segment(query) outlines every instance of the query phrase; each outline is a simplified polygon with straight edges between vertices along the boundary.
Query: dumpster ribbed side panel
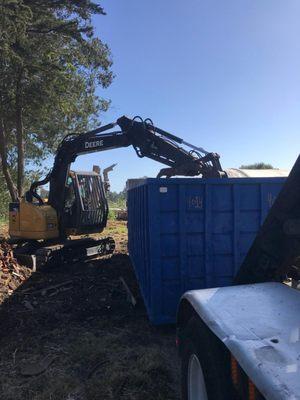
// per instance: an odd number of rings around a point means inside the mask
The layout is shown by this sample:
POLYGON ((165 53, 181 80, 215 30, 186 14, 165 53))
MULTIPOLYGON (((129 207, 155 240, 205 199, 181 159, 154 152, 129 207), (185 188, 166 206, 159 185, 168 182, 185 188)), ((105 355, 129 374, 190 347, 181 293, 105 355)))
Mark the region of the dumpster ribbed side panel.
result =
POLYGON ((129 252, 150 319, 153 324, 171 323, 175 321, 177 305, 180 297, 186 290, 230 285, 259 229, 284 182, 285 178, 184 179, 148 179, 141 185, 128 191, 128 214, 129 252))
POLYGON ((151 278, 149 266, 151 262, 149 251, 149 240, 150 242, 149 228, 148 191, 148 187, 145 185, 134 188, 128 197, 128 213, 131 217, 128 221, 128 246, 129 252, 132 256, 132 260, 138 282, 146 305, 151 304, 151 299, 152 295, 151 288, 151 278))

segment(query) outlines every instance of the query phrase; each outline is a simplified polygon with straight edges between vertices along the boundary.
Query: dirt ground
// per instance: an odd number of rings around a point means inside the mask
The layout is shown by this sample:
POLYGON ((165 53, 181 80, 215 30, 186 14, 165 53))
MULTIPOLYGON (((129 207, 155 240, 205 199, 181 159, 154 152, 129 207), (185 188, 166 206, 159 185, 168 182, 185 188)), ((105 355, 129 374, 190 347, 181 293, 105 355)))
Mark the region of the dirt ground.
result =
POLYGON ((155 328, 149 324, 127 252, 127 231, 125 222, 110 221, 106 234, 114 237, 117 243, 116 253, 112 256, 89 262, 36 272, 0 306, 0 400, 88 400, 92 399, 161 400, 179 400, 179 387, 178 361, 176 352, 174 327, 155 328), (132 306, 120 277, 124 280, 137 300, 137 304, 132 306))

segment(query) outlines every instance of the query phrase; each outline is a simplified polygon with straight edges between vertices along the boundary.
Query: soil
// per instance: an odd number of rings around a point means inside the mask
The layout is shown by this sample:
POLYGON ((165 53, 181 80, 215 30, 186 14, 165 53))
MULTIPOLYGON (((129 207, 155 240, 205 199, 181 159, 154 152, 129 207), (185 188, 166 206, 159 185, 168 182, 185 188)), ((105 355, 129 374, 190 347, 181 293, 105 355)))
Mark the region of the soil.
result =
POLYGON ((0 241, 0 304, 2 304, 6 298, 10 296, 20 285, 30 277, 32 271, 30 269, 23 266, 19 265, 17 261, 14 257, 12 247, 8 243, 0 241))
POLYGON ((163 400, 179 400, 178 384, 179 380, 177 352, 175 346, 175 327, 153 327, 149 323, 127 251, 127 240, 126 221, 110 221, 108 229, 105 234, 115 237, 117 248, 115 254, 109 257, 54 269, 46 269, 34 273, 5 300, 0 307, 0 400, 88 400, 92 399, 163 400), (137 302, 134 306, 121 278, 123 278, 137 302))

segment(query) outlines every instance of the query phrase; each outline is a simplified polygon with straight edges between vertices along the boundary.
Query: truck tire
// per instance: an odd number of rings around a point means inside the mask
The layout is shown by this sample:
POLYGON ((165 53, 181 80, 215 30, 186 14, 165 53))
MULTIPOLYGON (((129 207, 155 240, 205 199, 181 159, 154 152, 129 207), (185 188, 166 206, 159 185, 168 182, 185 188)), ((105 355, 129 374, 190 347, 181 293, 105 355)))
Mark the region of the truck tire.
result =
POLYGON ((230 371, 230 358, 227 350, 222 343, 199 318, 193 317, 187 325, 182 335, 181 370, 181 374, 182 400, 233 400, 235 397, 232 389, 230 371))

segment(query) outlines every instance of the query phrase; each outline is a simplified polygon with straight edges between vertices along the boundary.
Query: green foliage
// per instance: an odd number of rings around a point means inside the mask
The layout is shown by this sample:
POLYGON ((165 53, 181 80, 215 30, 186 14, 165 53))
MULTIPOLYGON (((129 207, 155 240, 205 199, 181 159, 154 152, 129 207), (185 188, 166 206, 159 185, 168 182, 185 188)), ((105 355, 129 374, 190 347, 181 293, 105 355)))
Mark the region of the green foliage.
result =
MULTIPOLYGON (((8 211, 9 203, 11 199, 5 180, 1 172, 0 173, 0 221, 3 220, 7 220, 8 218, 8 211)), ((25 190, 29 189, 30 186, 33 181, 40 179, 40 177, 44 174, 44 170, 28 170, 26 175, 25 184, 24 182, 25 190)), ((12 173, 14 180, 16 177, 16 170, 14 169, 13 168, 12 173)))
POLYGON ((108 218, 111 220, 115 220, 116 218, 116 210, 113 209, 125 209, 126 207, 126 189, 122 190, 124 191, 118 192, 120 193, 113 191, 112 193, 111 191, 107 193, 107 197, 109 208, 109 214, 108 218))
POLYGON ((8 206, 10 199, 10 195, 6 187, 6 183, 2 175, 0 175, 0 224, 8 218, 8 206))
POLYGON ((247 165, 242 165, 241 164, 240 169, 274 169, 274 167, 270 164, 269 164, 262 162, 258 162, 260 163, 256 163, 247 165))
POLYGON ((108 219, 111 220, 116 220, 116 211, 111 209, 112 205, 109 205, 109 210, 108 219))
MULTIPOLYGON (((109 86, 113 78, 111 67, 112 63, 108 46, 95 36, 92 21, 93 14, 105 14, 98 2, 87 0, 62 0, 58 1, 48 0, 1 0, 0 8, 0 123, 4 130, 5 145, 7 152, 7 160, 11 171, 15 168, 19 155, 19 149, 16 140, 16 105, 21 103, 23 138, 25 145, 25 166, 36 169, 48 155, 54 152, 64 135, 71 132, 81 132, 99 125, 99 115, 108 109, 110 102, 95 94, 97 86, 104 88, 109 86)), ((14 180, 18 179, 14 174, 14 180)))
POLYGON ((116 192, 108 192, 107 197, 109 205, 112 208, 119 208, 123 209, 126 208, 126 191, 124 188, 124 190, 118 193, 116 192))

